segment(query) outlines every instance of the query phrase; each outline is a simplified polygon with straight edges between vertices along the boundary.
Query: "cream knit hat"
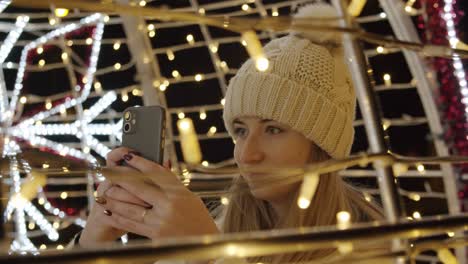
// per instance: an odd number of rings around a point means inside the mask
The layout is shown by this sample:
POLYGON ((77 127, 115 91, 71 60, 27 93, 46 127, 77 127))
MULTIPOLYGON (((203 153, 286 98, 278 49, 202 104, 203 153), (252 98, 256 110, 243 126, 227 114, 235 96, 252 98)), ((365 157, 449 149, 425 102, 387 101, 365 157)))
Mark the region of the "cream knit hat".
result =
POLYGON ((225 125, 229 133, 233 135, 233 120, 242 116, 256 116, 263 119, 271 119, 289 126, 302 134, 324 150, 333 158, 343 158, 349 155, 354 136, 355 95, 344 60, 342 48, 335 45, 319 45, 295 35, 289 35, 270 41, 263 49, 269 61, 269 69, 265 72, 260 72, 256 69, 254 61, 250 59, 245 62, 234 77, 230 81, 225 99, 224 116, 225 125))

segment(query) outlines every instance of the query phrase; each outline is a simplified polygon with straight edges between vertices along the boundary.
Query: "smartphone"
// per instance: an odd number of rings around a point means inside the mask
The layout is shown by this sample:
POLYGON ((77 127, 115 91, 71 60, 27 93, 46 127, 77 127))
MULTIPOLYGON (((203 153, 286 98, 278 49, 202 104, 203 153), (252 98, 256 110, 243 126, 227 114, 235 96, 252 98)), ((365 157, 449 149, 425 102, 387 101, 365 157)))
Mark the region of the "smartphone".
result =
POLYGON ((125 109, 123 113, 122 142, 122 146, 132 149, 140 153, 142 157, 160 164, 162 164, 164 151, 166 123, 166 112, 164 108, 160 106, 138 106, 125 109))

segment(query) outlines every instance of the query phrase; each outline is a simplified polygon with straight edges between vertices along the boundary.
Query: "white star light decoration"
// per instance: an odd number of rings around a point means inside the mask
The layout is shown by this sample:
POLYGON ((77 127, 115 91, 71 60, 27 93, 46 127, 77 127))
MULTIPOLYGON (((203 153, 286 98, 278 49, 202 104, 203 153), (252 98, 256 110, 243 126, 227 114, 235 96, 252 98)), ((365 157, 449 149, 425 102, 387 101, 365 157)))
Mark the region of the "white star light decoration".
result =
MULTIPOLYGON (((122 124, 122 120, 115 125, 109 124, 90 124, 93 119, 108 107, 116 100, 117 96, 113 91, 107 93, 88 110, 83 111, 83 114, 78 113, 78 120, 70 124, 44 125, 37 125, 37 121, 41 121, 53 115, 82 103, 88 98, 96 69, 104 25, 104 16, 100 14, 94 14, 81 20, 77 23, 71 23, 54 30, 25 46, 22 52, 17 75, 11 100, 8 105, 7 92, 2 77, 0 83, 0 121, 8 126, 2 131, 5 136, 5 147, 3 155, 8 157, 10 161, 10 177, 12 181, 11 197, 17 198, 10 200, 5 211, 5 218, 9 220, 14 212, 14 216, 16 231, 15 238, 11 246, 11 251, 32 252, 37 253, 37 249, 27 236, 25 213, 29 215, 36 225, 47 234, 48 238, 55 241, 60 237, 56 228, 50 224, 41 212, 29 201, 20 196, 21 180, 16 156, 20 151, 18 144, 12 139, 15 137, 27 140, 34 146, 44 146, 56 151, 64 156, 69 156, 81 159, 85 159, 93 163, 98 161, 88 152, 91 148, 104 158, 110 150, 92 135, 106 135, 119 134, 122 124), (47 111, 43 111, 12 126, 16 106, 22 89, 27 56, 29 51, 34 49, 52 39, 91 24, 96 24, 89 66, 84 77, 89 81, 85 83, 83 89, 79 86, 74 88, 82 93, 76 98, 69 99, 47 111), (74 135, 82 141, 82 147, 83 151, 46 139, 44 135, 74 135)), ((15 29, 10 33, 0 50, 0 64, 5 60, 28 21, 28 17, 19 17, 15 29)), ((41 189, 39 195, 42 204, 47 211, 62 218, 66 216, 64 212, 52 206, 46 199, 41 189)), ((30 176, 30 168, 26 161, 21 161, 24 171, 30 176)), ((74 223, 83 226, 84 220, 78 219, 74 223)))
MULTIPOLYGON (((108 107, 117 97, 113 91, 107 93, 92 107, 82 114, 78 113, 78 120, 71 124, 45 125, 36 125, 36 122, 41 121, 53 115, 82 103, 88 98, 96 69, 103 31, 104 23, 103 24, 104 16, 100 14, 94 14, 83 19, 78 23, 72 23, 57 29, 38 39, 26 45, 22 53, 17 76, 9 109, 3 114, 8 118, 9 124, 11 124, 22 87, 27 55, 29 51, 36 48, 51 39, 70 32, 87 25, 97 22, 91 53, 90 64, 84 77, 88 81, 85 83, 80 95, 76 98, 65 100, 65 102, 55 106, 49 110, 40 112, 29 118, 6 130, 6 134, 27 140, 33 145, 47 147, 58 152, 64 156, 68 155, 80 159, 85 159, 91 162, 96 162, 96 159, 88 152, 91 148, 104 158, 110 150, 96 139, 93 135, 106 135, 117 134, 121 128, 121 122, 114 125, 94 124, 89 124, 97 115, 108 107), (73 135, 82 140, 82 150, 75 149, 47 139, 43 137, 45 135, 73 135)), ((79 86, 75 90, 82 90, 79 86)))

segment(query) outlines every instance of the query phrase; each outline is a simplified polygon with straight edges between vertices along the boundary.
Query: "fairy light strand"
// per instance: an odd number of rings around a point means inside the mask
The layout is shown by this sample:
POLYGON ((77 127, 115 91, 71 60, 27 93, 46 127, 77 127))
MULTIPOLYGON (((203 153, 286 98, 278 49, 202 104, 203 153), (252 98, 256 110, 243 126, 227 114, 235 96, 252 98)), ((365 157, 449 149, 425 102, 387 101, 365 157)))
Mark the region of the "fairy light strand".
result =
MULTIPOLYGON (((455 16, 453 8, 454 2, 451 0, 444 0, 444 14, 441 16, 446 23, 447 34, 450 46, 453 48, 456 48, 459 41, 455 27, 455 23, 453 18, 454 14, 455 16)), ((465 106, 465 112, 468 113, 468 86, 464 67, 462 61, 459 56, 455 56, 451 59, 453 60, 454 74, 457 80, 461 90, 461 93, 463 97, 461 101, 465 106)), ((468 115, 466 115, 466 119, 468 120, 468 115)))
MULTIPOLYGON (((23 31, 29 20, 29 16, 18 16, 15 24, 15 28, 9 33, 0 49, 0 64, 3 64, 6 59, 23 31)), ((0 113, 3 113, 0 116, 0 123, 4 119, 10 116, 9 111, 7 114, 6 110, 8 102, 7 92, 5 83, 3 79, 3 75, 2 73, 0 83, 0 113)))
MULTIPOLYGON (((85 78, 90 81, 85 84, 79 97, 65 102, 64 105, 66 109, 74 106, 78 103, 81 103, 89 94, 92 84, 93 77, 96 70, 97 62, 101 44, 104 24, 101 22, 104 17, 100 14, 94 14, 84 18, 78 23, 72 23, 57 29, 41 37, 25 46, 22 52, 16 79, 12 96, 10 103, 9 111, 14 114, 19 95, 23 87, 23 82, 28 52, 54 38, 73 31, 81 27, 98 22, 96 26, 95 35, 95 39, 93 43, 90 60, 90 64, 86 71, 85 78)), ((42 112, 22 122, 22 124, 31 124, 38 120, 41 120, 60 111, 63 106, 59 105, 47 111, 42 112)), ((12 117, 10 117, 10 124, 12 121, 12 117)))

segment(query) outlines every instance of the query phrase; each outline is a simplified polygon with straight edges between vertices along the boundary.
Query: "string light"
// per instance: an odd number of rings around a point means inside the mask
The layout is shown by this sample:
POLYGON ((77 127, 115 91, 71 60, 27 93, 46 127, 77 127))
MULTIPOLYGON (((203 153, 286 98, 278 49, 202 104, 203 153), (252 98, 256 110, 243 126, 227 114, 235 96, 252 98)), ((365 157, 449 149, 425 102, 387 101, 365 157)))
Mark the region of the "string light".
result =
POLYGON ((137 96, 141 95, 140 94, 140 90, 135 88, 135 89, 132 90, 132 95, 137 96))
POLYGON ((166 52, 168 60, 173 61, 175 58, 175 56, 172 50, 167 50, 166 52))
POLYGON ((62 199, 66 199, 68 197, 68 193, 67 192, 63 192, 60 194, 60 198, 62 199))
MULTIPOLYGON (((441 16, 446 21, 447 34, 449 42, 452 48, 456 48, 460 42, 458 38, 457 39, 457 34, 455 26, 455 21, 453 20, 454 16, 452 13, 454 13, 453 6, 456 3, 452 0, 444 0, 444 7, 443 9, 445 14, 441 16)), ((468 86, 465 71, 462 60, 457 56, 452 57, 452 58, 455 71, 454 74, 458 81, 461 93, 463 97, 462 102, 465 106, 465 112, 468 112, 468 86)), ((468 120, 468 115, 466 117, 468 120)))
POLYGON ((387 73, 383 75, 383 79, 385 84, 385 86, 391 86, 392 84, 391 78, 390 74, 387 73))
POLYGON ((262 46, 255 32, 250 30, 246 32, 242 33, 242 39, 246 41, 247 46, 246 47, 249 54, 254 60, 256 65, 256 68, 260 71, 265 71, 267 70, 269 66, 269 62, 264 53, 263 50, 262 46))
POLYGON ((202 161, 201 165, 202 163, 202 166, 208 167, 209 166, 209 162, 207 161, 202 161))
POLYGON ((248 4, 243 4, 241 7, 242 10, 245 11, 249 11, 250 7, 248 4))
POLYGON ((69 40, 66 42, 67 46, 71 47, 73 45, 73 41, 71 40, 69 40))
POLYGON ((148 32, 149 37, 153 38, 154 36, 155 38, 156 32, 153 30, 148 32))
POLYGON ((63 117, 66 117, 67 113, 67 111, 65 107, 61 107, 60 111, 60 115, 63 117))
POLYGON ((221 61, 219 65, 220 65, 220 66, 223 71, 223 72, 227 73, 229 70, 229 68, 226 62, 225 61, 221 61))
POLYGON ((98 81, 97 80, 94 84, 94 86, 93 86, 96 92, 96 93, 101 94, 102 92, 102 86, 100 82, 98 81))
POLYGON ((45 107, 48 111, 49 110, 52 108, 52 103, 50 99, 47 99, 46 102, 45 107))
POLYGON ((342 230, 350 227, 351 217, 350 213, 346 211, 341 211, 336 214, 337 221, 337 225, 338 229, 342 230))
POLYGON ((53 26, 53 25, 57 24, 55 23, 57 22, 55 17, 51 16, 49 16, 49 24, 53 26))
POLYGON ((160 91, 164 92, 167 88, 169 86, 169 82, 168 80, 164 80, 159 87, 160 91))
POLYGON ((110 18, 107 14, 105 17, 104 15, 103 22, 107 23, 108 21, 109 23, 110 18))
POLYGON ((217 128, 215 126, 211 126, 208 132, 207 133, 208 136, 212 136, 217 132, 217 128))
POLYGON ((121 64, 120 63, 116 63, 115 62, 114 67, 116 70, 120 70, 121 68, 121 64))
POLYGON ((221 202, 221 204, 226 205, 230 204, 229 203, 229 199, 227 197, 223 196, 222 196, 220 200, 221 202))
POLYGON ((124 91, 122 91, 121 95, 121 99, 123 102, 127 102, 129 98, 127 93, 124 91))
POLYGON ((205 10, 204 8, 199 8, 198 11, 198 13, 204 15, 206 11, 205 10))
POLYGON ((172 72, 172 76, 177 79, 180 79, 181 78, 180 74, 177 70, 173 70, 172 72))
POLYGON ((189 164, 198 164, 202 159, 202 157, 197 135, 196 135, 192 120, 189 118, 185 118, 177 121, 177 124, 182 152, 185 162, 189 164))
POLYGON ((412 193, 412 194, 409 195, 410 198, 415 201, 420 201, 421 198, 420 195, 412 193))
POLYGON ((196 74, 195 77, 195 81, 199 82, 203 80, 203 75, 201 74, 196 74))
POLYGON ((91 45, 93 41, 93 39, 91 38, 86 38, 85 42, 87 45, 91 45))
POLYGON ((143 0, 139 2, 139 6, 143 7, 146 6, 146 1, 143 0))
POLYGON ((58 17, 65 17, 69 14, 69 10, 64 8, 56 8, 54 11, 55 15, 58 17))
POLYGON ((61 55, 61 57, 63 61, 67 61, 68 57, 68 54, 65 52, 64 51, 61 55))
POLYGON ((44 244, 41 244, 39 249, 42 250, 46 250, 47 248, 48 247, 44 244))
MULTIPOLYGON (((351 216, 349 212, 345 211, 341 211, 336 214, 337 224, 337 228, 341 230, 347 229, 350 227, 351 223, 351 216)), ((347 254, 353 251, 353 244, 348 242, 339 242, 338 245, 338 251, 342 254, 347 254)))
POLYGON ((195 44, 194 43, 194 38, 192 34, 188 34, 186 37, 187 42, 191 45, 195 44))
POLYGON ((22 96, 20 99, 20 103, 25 104, 27 101, 27 97, 26 96, 22 96))
POLYGON ((38 46, 40 47, 37 47, 36 52, 38 54, 42 54, 43 52, 44 51, 42 46, 38 46))
POLYGON ((416 219, 421 219, 421 215, 418 211, 414 211, 412 215, 413 218, 416 219))
POLYGON ((378 46, 376 49, 376 51, 380 54, 384 53, 385 49, 381 46, 378 46))
POLYGON ((155 28, 154 24, 148 24, 147 29, 149 30, 147 31, 151 31, 155 30, 155 28))
POLYGON ((199 116, 201 120, 205 120, 207 117, 207 115, 205 111, 201 111, 199 116))
POLYGON ((59 245, 55 248, 58 250, 63 250, 64 249, 63 245, 59 245))
POLYGON ((420 164, 416 166, 418 167, 417 168, 418 172, 423 173, 425 172, 425 168, 424 165, 420 164))
POLYGON ((222 103, 220 104, 224 106, 225 104, 225 99, 223 99, 225 98, 221 99, 220 103, 222 103))
POLYGON ((39 66, 42 67, 45 65, 45 60, 44 59, 40 59, 38 63, 39 66))
POLYGON ((369 194, 365 193, 364 195, 365 199, 367 202, 371 202, 372 200, 372 198, 369 194))
POLYGON ((181 112, 178 113, 178 118, 180 119, 184 119, 185 117, 185 113, 181 112))
POLYGON ((279 16, 278 8, 277 7, 273 7, 272 10, 272 16, 275 17, 279 16))
POLYGON ((120 41, 116 41, 113 45, 113 49, 115 50, 119 50, 121 46, 121 45, 120 41))
POLYGON ((304 176, 303 181, 301 185, 300 193, 297 201, 298 207, 302 209, 306 209, 308 208, 315 193, 318 185, 319 179, 319 175, 315 173, 306 173, 304 176))
POLYGON ((383 19, 385 19, 387 16, 388 15, 384 12, 382 12, 378 15, 383 19))
POLYGON ((209 46, 210 49, 212 53, 217 53, 219 45, 218 43, 211 43, 209 46))
MULTIPOLYGON (((71 23, 54 30, 39 38, 27 44, 22 51, 16 78, 13 93, 10 104, 9 111, 13 113, 16 109, 16 105, 20 92, 23 87, 22 83, 26 66, 28 53, 30 50, 42 45, 49 40, 73 31, 83 26, 93 23, 98 22, 102 19, 102 15, 98 14, 94 14, 80 20, 78 23, 71 23)), ((97 57, 99 53, 104 24, 102 23, 97 23, 95 30, 95 37, 96 41, 94 41, 92 46, 89 66, 86 72, 87 78, 91 80, 96 70, 97 61, 97 57)), ((32 125, 35 121, 40 120, 58 112, 60 107, 55 107, 46 112, 41 112, 21 122, 19 125, 23 126, 32 125)), ((78 98, 65 102, 67 108, 72 107, 78 103, 80 103, 89 96, 90 85, 86 84, 78 98)))

